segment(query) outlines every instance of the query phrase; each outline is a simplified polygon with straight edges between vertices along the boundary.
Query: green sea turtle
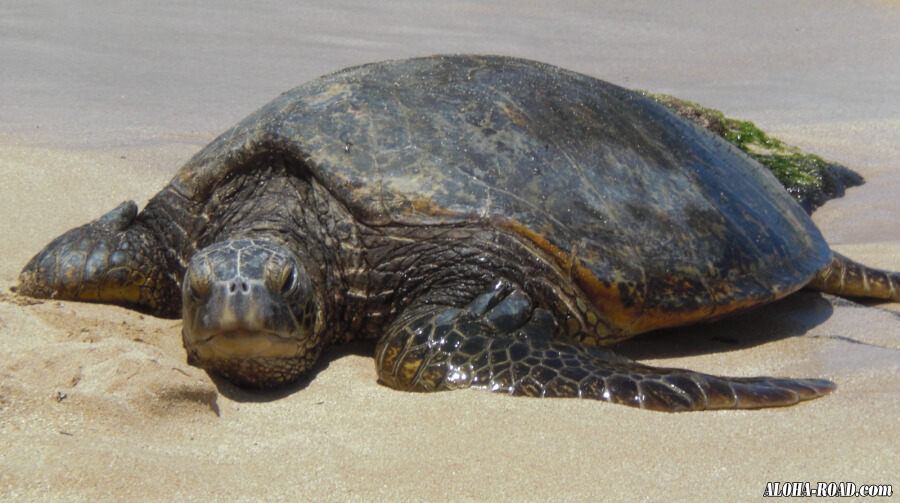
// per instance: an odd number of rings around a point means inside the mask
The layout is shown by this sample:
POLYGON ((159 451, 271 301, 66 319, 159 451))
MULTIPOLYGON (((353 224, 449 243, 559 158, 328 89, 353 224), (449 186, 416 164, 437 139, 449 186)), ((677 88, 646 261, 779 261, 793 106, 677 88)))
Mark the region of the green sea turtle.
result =
POLYGON ((383 62, 341 70, 290 90, 235 126, 195 155, 139 214, 133 201, 54 240, 22 270, 19 291, 30 296, 120 303, 163 316, 183 315, 183 340, 191 362, 241 385, 266 388, 293 381, 310 369, 325 346, 353 339, 376 339, 376 369, 381 382, 397 390, 430 391, 475 387, 516 395, 591 398, 662 411, 780 406, 821 396, 835 387, 829 380, 715 377, 686 370, 645 366, 598 348, 650 330, 712 319, 779 299, 805 286, 835 293, 899 300, 900 275, 872 270, 832 253, 813 223, 770 174, 730 145, 636 93, 596 79, 542 63, 505 57, 456 55, 383 62))

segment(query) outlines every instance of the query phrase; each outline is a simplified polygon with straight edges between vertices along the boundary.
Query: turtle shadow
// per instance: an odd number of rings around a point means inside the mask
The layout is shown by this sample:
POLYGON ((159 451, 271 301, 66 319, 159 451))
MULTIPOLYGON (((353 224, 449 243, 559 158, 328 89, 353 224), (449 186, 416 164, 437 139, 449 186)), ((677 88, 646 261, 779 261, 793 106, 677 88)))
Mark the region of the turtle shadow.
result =
POLYGON ((239 387, 217 374, 207 370, 207 374, 215 385, 219 393, 229 399, 241 403, 266 403, 280 400, 303 390, 322 372, 328 368, 331 362, 350 355, 371 357, 374 353, 374 341, 356 341, 349 343, 326 348, 312 369, 299 379, 283 386, 271 389, 256 389, 239 387))
POLYGON ((741 313, 710 322, 660 330, 641 335, 612 346, 614 351, 634 360, 676 358, 727 352, 745 349, 796 336, 801 336, 827 320, 834 311, 833 301, 816 292, 800 291, 776 302, 741 313))

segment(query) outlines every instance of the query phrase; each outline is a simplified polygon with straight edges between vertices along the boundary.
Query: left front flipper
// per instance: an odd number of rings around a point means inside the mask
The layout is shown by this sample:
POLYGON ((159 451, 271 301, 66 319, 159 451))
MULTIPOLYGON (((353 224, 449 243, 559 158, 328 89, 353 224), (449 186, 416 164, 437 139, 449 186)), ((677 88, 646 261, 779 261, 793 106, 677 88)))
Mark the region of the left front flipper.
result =
POLYGON ((471 387, 524 396, 589 398, 659 411, 749 408, 784 406, 820 397, 834 389, 834 384, 827 380, 760 377, 744 378, 718 377, 680 369, 649 367, 611 353, 555 338, 561 333, 551 314, 542 308, 534 309, 527 295, 521 291, 501 288, 480 296, 463 308, 431 304, 423 304, 405 311, 391 325, 379 341, 376 353, 376 364, 380 380, 389 387, 409 391, 437 391, 471 387))

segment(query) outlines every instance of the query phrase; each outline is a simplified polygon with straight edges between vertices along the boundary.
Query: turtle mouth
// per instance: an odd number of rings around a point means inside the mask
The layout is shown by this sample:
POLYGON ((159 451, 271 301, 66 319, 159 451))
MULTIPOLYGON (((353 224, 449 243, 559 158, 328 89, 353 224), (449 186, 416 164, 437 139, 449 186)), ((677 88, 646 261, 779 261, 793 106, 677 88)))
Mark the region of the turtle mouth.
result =
POLYGON ((188 363, 220 375, 237 386, 248 388, 265 389, 280 387, 296 380, 306 372, 313 362, 305 356, 304 348, 295 338, 275 332, 236 330, 230 330, 211 334, 202 340, 189 343, 185 342, 185 347, 188 353, 188 363))
POLYGON ((205 361, 240 358, 295 358, 302 353, 302 349, 295 338, 290 335, 271 331, 231 330, 209 334, 201 340, 186 345, 187 349, 201 362, 205 361))

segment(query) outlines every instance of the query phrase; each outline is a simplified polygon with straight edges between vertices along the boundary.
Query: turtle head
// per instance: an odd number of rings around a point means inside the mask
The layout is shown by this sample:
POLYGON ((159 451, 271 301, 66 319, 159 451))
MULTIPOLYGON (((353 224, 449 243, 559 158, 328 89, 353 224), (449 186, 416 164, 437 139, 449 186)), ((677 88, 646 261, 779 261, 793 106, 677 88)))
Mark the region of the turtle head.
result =
POLYGON ((204 249, 194 255, 186 271, 183 283, 183 340, 190 363, 221 375, 236 385, 259 388, 272 388, 295 380, 313 365, 321 352, 322 315, 305 269, 289 250, 270 241, 244 239, 220 242, 204 249))
POLYGON ((29 261, 20 274, 18 292, 32 297, 88 301, 118 304, 137 308, 156 315, 175 317, 180 310, 178 283, 171 268, 167 266, 166 251, 153 232, 137 220, 137 205, 132 201, 126 201, 96 220, 71 230, 56 238, 29 261))

